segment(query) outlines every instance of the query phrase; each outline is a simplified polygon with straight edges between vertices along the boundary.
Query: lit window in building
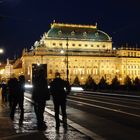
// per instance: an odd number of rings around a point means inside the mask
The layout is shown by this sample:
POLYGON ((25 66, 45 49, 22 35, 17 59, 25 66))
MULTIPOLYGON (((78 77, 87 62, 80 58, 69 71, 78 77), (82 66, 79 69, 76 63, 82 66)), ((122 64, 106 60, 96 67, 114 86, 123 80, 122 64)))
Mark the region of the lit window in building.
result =
POLYGON ((124 69, 124 73, 125 75, 125 71, 124 69))
POLYGON ((60 31, 62 30, 58 31, 58 35, 62 35, 62 31, 60 31))
POLYGON ((49 73, 50 74, 54 73, 53 72, 50 68, 49 73))
POLYGON ((97 74, 97 69, 95 69, 95 73, 97 76, 98 72, 97 74))
POLYGON ((60 71, 62 72, 60 73, 65 74, 65 71, 63 70, 60 71))
POLYGON ((87 33, 85 31, 83 34, 84 37, 87 37, 87 33))
POLYGON ((30 75, 30 67, 28 67, 28 75, 30 75))
POLYGON ((89 74, 89 70, 87 70, 87 74, 89 74))
POLYGON ((104 74, 104 70, 102 70, 101 73, 104 74))
POLYGON ((76 68, 75 70, 75 74, 78 74, 78 70, 76 68))
POLYGON ((74 36, 75 34, 74 30, 73 32, 72 30, 71 35, 74 36))
POLYGON ((82 70, 82 74, 84 74, 84 70, 82 70))
POLYGON ((62 46, 62 43, 59 43, 60 46, 62 46))

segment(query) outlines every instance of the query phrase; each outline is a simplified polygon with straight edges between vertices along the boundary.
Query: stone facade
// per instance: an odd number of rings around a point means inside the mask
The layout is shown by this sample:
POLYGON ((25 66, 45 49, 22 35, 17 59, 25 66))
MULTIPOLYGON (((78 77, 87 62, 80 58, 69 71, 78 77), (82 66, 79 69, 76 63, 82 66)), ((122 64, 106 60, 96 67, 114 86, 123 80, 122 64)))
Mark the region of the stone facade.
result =
POLYGON ((98 83, 102 76, 106 78, 110 84, 112 80, 116 75, 122 84, 123 84, 124 79, 128 74, 133 80, 136 76, 140 78, 140 50, 136 49, 125 48, 113 49, 112 46, 112 38, 106 33, 100 30, 98 30, 97 26, 89 25, 83 25, 67 24, 55 23, 55 22, 51 24, 51 28, 48 32, 44 34, 40 41, 35 43, 31 50, 23 50, 22 61, 22 68, 27 80, 32 80, 32 64, 47 64, 47 76, 48 80, 53 79, 56 71, 60 72, 62 78, 66 79, 67 75, 67 65, 68 67, 69 73, 68 77, 71 84, 77 75, 82 85, 86 80, 89 75, 98 83))

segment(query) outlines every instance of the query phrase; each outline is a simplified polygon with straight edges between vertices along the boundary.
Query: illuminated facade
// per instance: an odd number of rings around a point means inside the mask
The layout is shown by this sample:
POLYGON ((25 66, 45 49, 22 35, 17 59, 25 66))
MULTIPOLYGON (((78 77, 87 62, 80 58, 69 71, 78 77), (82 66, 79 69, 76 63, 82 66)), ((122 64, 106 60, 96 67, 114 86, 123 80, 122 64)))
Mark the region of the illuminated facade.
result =
POLYGON ((66 73, 67 69, 66 64, 68 64, 69 76, 69 80, 72 84, 77 75, 80 81, 83 85, 89 75, 98 83, 102 76, 106 78, 109 84, 116 75, 122 84, 125 78, 128 74, 133 80, 136 76, 140 78, 140 52, 138 49, 122 48, 115 50, 112 47, 112 38, 106 33, 98 29, 96 24, 95 26, 89 25, 83 25, 67 24, 55 23, 55 22, 51 24, 51 29, 46 33, 45 33, 38 43, 36 41, 34 45, 29 52, 27 49, 23 50, 22 61, 22 67, 26 77, 28 80, 32 80, 32 64, 47 64, 47 77, 49 80, 53 79, 56 71, 60 72, 62 78, 66 79, 66 73), (68 62, 66 56, 68 52, 68 62))

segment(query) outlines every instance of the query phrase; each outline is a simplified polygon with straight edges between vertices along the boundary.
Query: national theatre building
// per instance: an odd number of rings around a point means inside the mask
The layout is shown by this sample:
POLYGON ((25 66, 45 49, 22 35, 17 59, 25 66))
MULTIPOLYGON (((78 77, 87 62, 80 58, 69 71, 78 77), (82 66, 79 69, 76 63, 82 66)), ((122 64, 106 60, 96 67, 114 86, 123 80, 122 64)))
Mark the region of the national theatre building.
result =
POLYGON ((131 79, 135 79, 136 77, 140 78, 140 53, 139 49, 135 48, 124 48, 122 47, 117 49, 113 49, 112 44, 112 38, 108 34, 103 31, 99 30, 96 25, 81 25, 69 24, 57 23, 53 22, 49 31, 43 34, 42 38, 37 42, 37 40, 31 50, 24 49, 22 55, 22 68, 27 80, 32 80, 33 72, 33 66, 35 65, 40 66, 40 64, 46 64, 46 71, 48 80, 54 79, 55 72, 60 72, 63 79, 68 78, 71 84, 72 84, 76 76, 79 78, 81 84, 84 84, 87 79, 89 75, 98 83, 102 76, 106 79, 109 84, 116 75, 123 85, 124 79, 128 74, 131 79))

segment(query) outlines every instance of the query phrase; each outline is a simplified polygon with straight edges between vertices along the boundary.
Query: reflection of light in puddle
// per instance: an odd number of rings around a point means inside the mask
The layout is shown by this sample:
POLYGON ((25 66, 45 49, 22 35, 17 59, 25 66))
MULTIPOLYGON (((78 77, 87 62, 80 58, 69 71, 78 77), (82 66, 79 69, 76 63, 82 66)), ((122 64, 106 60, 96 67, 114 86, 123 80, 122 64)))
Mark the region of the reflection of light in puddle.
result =
MULTIPOLYGON (((49 127, 46 129, 47 130, 43 132, 46 138, 50 140, 63 140, 76 139, 83 140, 87 138, 88 137, 86 137, 82 134, 78 132, 74 129, 72 127, 68 127, 68 129, 67 134, 63 128, 62 123, 60 129, 59 134, 56 133, 55 128, 55 121, 54 117, 50 116, 46 111, 44 114, 44 120, 46 121, 46 125, 49 127)), ((25 100, 25 104, 24 105, 26 106, 24 117, 23 125, 19 125, 19 121, 20 113, 19 111, 16 111, 15 116, 15 120, 13 122, 14 128, 17 134, 18 133, 30 133, 38 131, 37 128, 37 123, 36 118, 33 107, 30 106, 32 105, 25 100)), ((78 104, 81 105, 83 104, 78 104)))

